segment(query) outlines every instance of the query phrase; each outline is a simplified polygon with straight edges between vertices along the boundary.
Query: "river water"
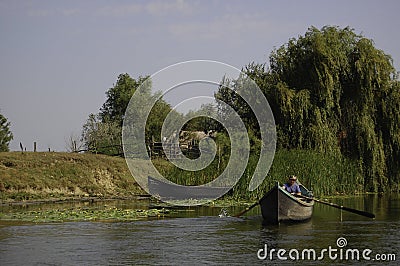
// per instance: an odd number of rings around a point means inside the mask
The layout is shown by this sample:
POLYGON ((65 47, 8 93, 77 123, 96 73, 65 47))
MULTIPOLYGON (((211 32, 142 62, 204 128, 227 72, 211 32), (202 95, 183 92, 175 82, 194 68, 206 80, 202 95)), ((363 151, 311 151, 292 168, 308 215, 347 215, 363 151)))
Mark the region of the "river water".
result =
MULTIPOLYGON (((376 195, 367 195, 363 197, 338 198, 331 201, 338 204, 375 213, 376 219, 367 218, 316 203, 311 221, 297 224, 262 225, 258 206, 241 218, 227 217, 219 217, 220 207, 199 207, 182 210, 172 217, 126 222, 75 222, 36 224, 0 221, 0 265, 272 265, 297 263, 304 265, 354 264, 359 265, 398 265, 400 261, 400 195, 389 195, 380 197, 376 195)), ((229 215, 239 212, 242 208, 227 208, 229 215)))

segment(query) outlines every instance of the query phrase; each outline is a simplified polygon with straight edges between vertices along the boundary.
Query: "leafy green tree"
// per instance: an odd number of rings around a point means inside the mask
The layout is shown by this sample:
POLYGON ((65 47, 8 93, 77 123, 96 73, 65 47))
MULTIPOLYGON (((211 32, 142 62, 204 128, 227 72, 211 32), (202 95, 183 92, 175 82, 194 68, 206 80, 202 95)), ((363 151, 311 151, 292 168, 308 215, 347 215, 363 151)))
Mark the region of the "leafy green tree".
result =
MULTIPOLYGON (((258 83, 269 102, 274 114, 278 137, 278 148, 291 149, 311 149, 327 153, 337 154, 341 153, 358 162, 360 172, 364 178, 364 186, 367 191, 383 191, 390 185, 395 187, 399 186, 399 174, 400 164, 399 159, 400 139, 398 127, 400 123, 400 107, 399 84, 396 71, 393 66, 391 57, 375 47, 373 41, 355 33, 353 29, 325 26, 320 30, 314 27, 310 28, 305 35, 291 40, 272 52, 269 58, 269 68, 265 69, 264 65, 251 64, 243 70, 258 83)), ((256 121, 242 100, 237 95, 221 86, 218 96, 224 101, 230 104, 238 111, 249 128, 256 129, 256 121)))
POLYGON ((98 153, 110 155, 122 155, 121 127, 119 126, 118 122, 114 121, 108 121, 102 122, 99 115, 90 114, 88 119, 83 128, 82 137, 82 141, 85 145, 85 149, 89 151, 94 153, 98 153))
MULTIPOLYGON (((122 142, 122 128, 128 105, 132 97, 139 87, 141 88, 140 93, 142 100, 138 102, 138 106, 131 106, 128 112, 129 125, 135 125, 137 117, 143 117, 142 113, 152 101, 161 95, 152 92, 151 82, 148 77, 140 77, 136 80, 132 78, 127 74, 120 74, 115 85, 106 92, 107 99, 100 110, 99 114, 91 114, 83 127, 82 137, 82 141, 88 151, 112 155, 120 155, 123 153, 122 142)), ((152 109, 146 122, 145 129, 146 141, 147 145, 153 141, 161 141, 161 129, 165 118, 171 110, 171 106, 162 99, 157 100, 152 109)))
POLYGON ((319 30, 311 27, 304 36, 297 39, 292 39, 271 54, 270 59, 270 74, 275 82, 270 91, 274 96, 275 106, 280 106, 276 113, 278 122, 288 142, 282 145, 291 148, 313 148, 318 150, 333 151, 339 149, 343 153, 359 161, 360 169, 365 179, 365 188, 369 191, 382 191, 388 184, 388 157, 400 147, 393 140, 397 134, 393 127, 393 122, 399 124, 398 116, 399 106, 393 105, 387 106, 387 101, 399 101, 397 90, 394 84, 396 75, 390 56, 375 47, 373 41, 354 33, 352 29, 327 26, 319 30), (382 121, 391 124, 391 128, 381 122, 382 121))
POLYGON ((7 121, 7 117, 6 119, 1 113, 0 116, 0 152, 9 151, 9 142, 13 139, 13 135, 11 131, 10 130, 10 122, 7 121))
POLYGON ((100 153, 110 155, 121 155, 123 151, 122 144, 122 125, 126 109, 131 98, 137 89, 148 77, 140 77, 136 80, 125 73, 118 76, 116 84, 111 88, 108 89, 106 93, 107 98, 105 103, 101 107, 99 114, 90 114, 88 119, 83 126, 82 137, 82 141, 86 149, 91 152, 100 153))
POLYGON ((100 111, 100 117, 104 123, 104 121, 114 121, 122 126, 122 124, 126 109, 130 100, 132 96, 136 90, 148 77, 140 77, 136 80, 132 78, 126 73, 118 76, 116 84, 106 92, 107 98, 100 111))
POLYGON ((195 117, 188 122, 187 122, 183 128, 183 130, 190 131, 202 131, 205 133, 209 133, 210 129, 215 131, 221 127, 219 122, 212 118, 211 119, 212 115, 216 113, 216 108, 214 104, 210 103, 208 104, 202 104, 200 108, 200 110, 196 111, 190 110, 186 115, 187 118, 195 117))

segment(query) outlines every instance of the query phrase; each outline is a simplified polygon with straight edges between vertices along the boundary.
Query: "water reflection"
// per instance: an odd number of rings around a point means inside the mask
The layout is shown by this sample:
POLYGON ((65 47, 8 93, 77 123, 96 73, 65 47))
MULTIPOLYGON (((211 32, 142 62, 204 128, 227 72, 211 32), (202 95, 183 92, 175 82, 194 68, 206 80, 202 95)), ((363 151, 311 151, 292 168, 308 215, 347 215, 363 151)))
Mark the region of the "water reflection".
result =
MULTIPOLYGON (((398 195, 379 197, 375 195, 368 195, 364 197, 353 197, 331 200, 335 203, 376 213, 376 219, 373 220, 316 203, 313 217, 310 221, 297 224, 282 224, 278 226, 263 226, 258 208, 254 208, 247 216, 241 218, 227 217, 219 217, 221 207, 197 207, 185 208, 174 214, 174 218, 170 218, 125 222, 104 223, 96 222, 79 222, 40 224, 22 224, 0 221, 0 265, 48 264, 73 265, 102 265, 107 264, 130 265, 196 265, 200 264, 223 265, 235 265, 274 264, 283 261, 260 261, 257 257, 257 251, 267 244, 269 249, 314 249, 318 251, 329 246, 336 247, 336 242, 339 237, 347 238, 347 248, 370 249, 375 253, 396 254, 399 261, 400 235, 400 203, 398 195)), ((133 207, 147 208, 153 203, 147 202, 113 202, 118 207, 134 208, 133 207)), ((301 264, 317 265, 333 263, 328 258, 323 261, 301 261, 301 264)), ((243 208, 226 208, 229 214, 239 213, 243 208)), ((364 265, 373 265, 373 262, 363 261, 364 265)), ((386 262, 385 265, 398 265, 394 262, 386 262)), ((97 206, 103 206, 112 204, 102 202, 97 206)), ((332 261, 337 264, 344 264, 344 261, 332 261)), ((28 206, 22 208, 38 208, 38 206, 28 206)), ((356 260, 349 263, 360 264, 356 260)), ((48 206, 40 206, 40 208, 51 208, 48 206)), ((285 263, 292 264, 293 260, 285 263)))

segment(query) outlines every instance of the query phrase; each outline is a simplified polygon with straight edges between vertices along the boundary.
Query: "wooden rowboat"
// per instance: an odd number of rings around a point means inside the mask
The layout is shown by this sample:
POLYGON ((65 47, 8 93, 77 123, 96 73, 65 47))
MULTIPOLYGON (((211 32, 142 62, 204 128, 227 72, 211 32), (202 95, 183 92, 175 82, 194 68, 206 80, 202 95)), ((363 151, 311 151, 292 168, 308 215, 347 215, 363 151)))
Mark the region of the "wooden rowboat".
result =
MULTIPOLYGON (((279 222, 290 221, 304 221, 310 219, 312 215, 313 210, 314 200, 310 198, 306 199, 293 195, 289 193, 277 183, 259 202, 260 203, 262 215, 265 223, 269 223, 278 224, 279 222)), ((311 192, 304 187, 303 185, 299 184, 301 191, 302 195, 309 197, 311 196, 311 192)))
POLYGON ((215 199, 221 196, 230 190, 230 187, 213 187, 201 185, 202 186, 187 186, 179 185, 172 183, 167 183, 163 181, 150 176, 148 176, 148 183, 149 193, 154 196, 162 200, 188 200, 192 199, 199 200, 215 199))

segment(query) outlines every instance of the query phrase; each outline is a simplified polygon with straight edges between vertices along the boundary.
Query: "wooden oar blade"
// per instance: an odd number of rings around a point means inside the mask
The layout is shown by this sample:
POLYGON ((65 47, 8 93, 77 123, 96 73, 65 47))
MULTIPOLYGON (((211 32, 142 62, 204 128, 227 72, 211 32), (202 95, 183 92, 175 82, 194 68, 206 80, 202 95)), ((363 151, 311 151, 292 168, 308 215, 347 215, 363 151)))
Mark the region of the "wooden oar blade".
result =
POLYGON ((317 202, 325 204, 329 206, 331 206, 340 209, 357 214, 363 216, 370 218, 375 218, 375 215, 371 213, 368 212, 355 209, 343 206, 334 204, 329 202, 326 202, 321 200, 313 199, 317 202))
POLYGON ((347 207, 341 206, 343 210, 344 210, 357 214, 368 217, 369 218, 375 218, 375 215, 372 213, 367 212, 355 209, 352 209, 347 207))
POLYGON ((351 212, 356 214, 370 218, 375 218, 375 215, 371 213, 347 207, 338 205, 328 202, 314 198, 311 198, 306 196, 300 195, 298 195, 296 196, 304 198, 312 200, 310 199, 312 199, 317 202, 320 203, 336 208, 351 212))

